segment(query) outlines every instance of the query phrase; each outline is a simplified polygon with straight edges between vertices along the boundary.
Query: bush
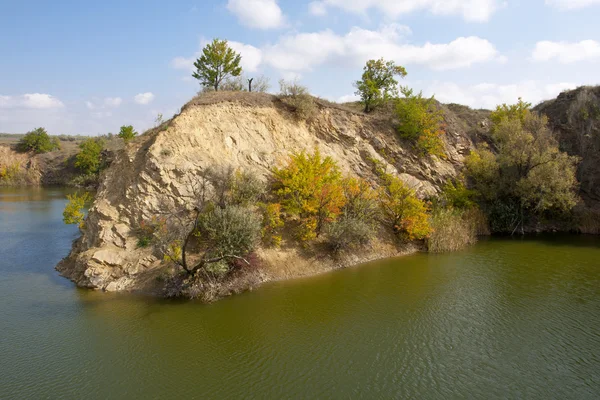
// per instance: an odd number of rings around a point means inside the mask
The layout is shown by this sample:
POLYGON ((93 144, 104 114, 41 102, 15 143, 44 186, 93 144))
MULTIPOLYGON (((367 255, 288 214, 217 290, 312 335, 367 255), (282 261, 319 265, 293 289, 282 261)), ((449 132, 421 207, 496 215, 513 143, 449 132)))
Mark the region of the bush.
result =
POLYGON ((304 152, 292 154, 286 166, 274 169, 274 193, 279 199, 284 211, 300 219, 300 226, 297 233, 300 240, 306 241, 318 237, 327 223, 334 221, 340 214, 345 202, 342 186, 342 177, 336 162, 330 157, 323 158, 317 149, 312 155, 304 152))
POLYGON ((283 102, 293 107, 296 117, 300 120, 307 120, 313 117, 317 110, 316 106, 306 87, 299 85, 296 81, 289 83, 284 80, 280 80, 280 96, 283 102))
POLYGON ((421 200, 417 198, 414 190, 410 189, 406 185, 400 178, 387 174, 382 175, 383 184, 380 189, 379 194, 379 201, 383 222, 387 225, 403 240, 421 240, 427 238, 431 231, 429 223, 428 210, 426 204, 421 200))
POLYGON ((17 147, 18 150, 24 152, 32 151, 39 154, 61 149, 60 148, 60 142, 58 138, 51 138, 47 133, 45 129, 41 127, 29 132, 18 142, 17 147))
POLYGON ((199 227, 198 232, 199 240, 204 244, 207 249, 205 256, 206 265, 211 264, 208 259, 230 256, 243 257, 254 250, 261 236, 261 218, 252 211, 247 208, 238 206, 233 206, 223 209, 218 207, 208 212, 201 215, 198 222, 199 227))
POLYGON ((443 120, 443 113, 436 105, 434 97, 428 98, 424 98, 421 93, 414 95, 413 90, 402 86, 401 91, 405 98, 397 100, 396 110, 396 114, 400 121, 398 128, 400 136, 413 142, 418 149, 425 154, 433 155, 441 157, 445 156, 443 138, 444 132, 442 128, 443 120))
POLYGON ((71 195, 67 195, 68 202, 65 207, 63 213, 63 220, 65 224, 77 224, 82 228, 84 222, 85 214, 84 210, 92 198, 89 193, 85 192, 86 193, 80 194, 76 193, 71 195))
POLYGON ((477 194, 476 191, 468 189, 462 179, 452 179, 447 181, 443 188, 440 197, 444 207, 463 210, 472 208, 476 206, 475 199, 477 194))
POLYGON ((280 234, 280 230, 284 225, 283 219, 281 217, 281 204, 277 203, 273 203, 269 204, 261 204, 260 207, 263 216, 262 225, 262 229, 261 233, 264 244, 278 247, 281 244, 282 238, 280 234))
POLYGON ((361 80, 357 81, 354 85, 358 90, 354 93, 360 97, 366 113, 390 99, 397 97, 397 90, 398 82, 394 76, 406 77, 407 73, 404 67, 398 66, 392 61, 386 61, 382 58, 378 60, 368 60, 363 70, 361 80))
POLYGON ((104 148, 104 143, 102 139, 89 138, 80 143, 79 146, 80 150, 75 159, 75 165, 83 174, 94 174, 99 172, 101 168, 101 154, 104 148))
POLYGON ((328 226, 327 233, 327 242, 333 251, 337 252, 354 248, 369 245, 374 233, 373 224, 362 220, 350 217, 342 217, 328 226))

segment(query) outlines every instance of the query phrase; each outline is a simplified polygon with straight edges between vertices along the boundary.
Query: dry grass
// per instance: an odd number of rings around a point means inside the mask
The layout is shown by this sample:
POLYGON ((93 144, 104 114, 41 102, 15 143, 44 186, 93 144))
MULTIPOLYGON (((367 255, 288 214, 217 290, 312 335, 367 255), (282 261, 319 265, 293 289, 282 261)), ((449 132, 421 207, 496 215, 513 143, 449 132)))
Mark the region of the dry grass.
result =
POLYGON ((433 214, 431 220, 432 229, 433 231, 428 240, 428 252, 439 253, 457 251, 476 243, 479 235, 489 234, 486 218, 480 210, 474 209, 463 211, 448 209, 438 209, 433 214))

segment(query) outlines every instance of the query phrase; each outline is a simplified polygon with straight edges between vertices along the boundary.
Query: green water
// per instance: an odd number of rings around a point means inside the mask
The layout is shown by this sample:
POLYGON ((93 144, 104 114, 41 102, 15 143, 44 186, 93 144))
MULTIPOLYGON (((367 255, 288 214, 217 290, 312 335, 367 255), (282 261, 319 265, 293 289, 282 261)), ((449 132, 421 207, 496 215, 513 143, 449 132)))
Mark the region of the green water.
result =
POLYGON ((54 272, 56 262, 67 253, 78 229, 61 223, 64 194, 61 190, 0 190, 0 399, 151 399, 306 398, 521 399, 600 399, 600 238, 571 236, 487 240, 464 252, 445 255, 417 255, 344 270, 309 279, 269 284, 257 290, 209 305, 187 302, 172 302, 79 290, 54 272))

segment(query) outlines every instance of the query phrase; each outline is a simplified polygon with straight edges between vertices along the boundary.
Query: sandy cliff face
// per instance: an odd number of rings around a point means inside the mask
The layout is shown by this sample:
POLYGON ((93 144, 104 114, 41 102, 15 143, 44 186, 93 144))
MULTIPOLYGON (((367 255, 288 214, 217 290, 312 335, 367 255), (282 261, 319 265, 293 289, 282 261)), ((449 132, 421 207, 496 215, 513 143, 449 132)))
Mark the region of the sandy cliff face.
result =
MULTIPOLYGON (((189 177, 210 166, 227 165, 251 170, 266 176, 271 168, 285 161, 290 152, 302 150, 313 151, 317 146, 323 154, 333 157, 345 172, 367 178, 373 177, 370 160, 375 158, 422 194, 433 194, 446 179, 456 175, 461 167, 463 159, 473 144, 462 120, 450 112, 446 148, 448 158, 444 160, 423 158, 414 154, 408 145, 398 140, 391 121, 368 116, 320 104, 317 116, 309 122, 295 120, 293 115, 276 97, 262 94, 238 94, 235 99, 217 98, 211 105, 192 101, 170 123, 166 130, 155 129, 145 134, 118 155, 103 177, 95 202, 91 208, 80 238, 74 245, 71 254, 56 267, 62 274, 82 286, 113 291, 134 289, 161 262, 147 249, 139 249, 132 227, 156 214, 160 201, 182 203, 189 192, 187 185, 189 177)), ((293 264, 295 256, 286 255, 281 261, 293 264)), ((394 252, 381 250, 381 255, 390 256, 394 252)), ((355 259, 362 262, 369 256, 355 259)))

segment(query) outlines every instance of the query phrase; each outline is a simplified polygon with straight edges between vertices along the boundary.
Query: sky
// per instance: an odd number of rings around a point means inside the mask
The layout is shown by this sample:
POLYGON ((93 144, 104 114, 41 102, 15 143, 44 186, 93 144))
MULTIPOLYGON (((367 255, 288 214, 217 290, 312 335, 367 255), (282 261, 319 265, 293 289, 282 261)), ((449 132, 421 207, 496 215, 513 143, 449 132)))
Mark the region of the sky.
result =
POLYGON ((214 38, 227 39, 232 47, 242 55, 242 65, 248 77, 264 76, 270 79, 272 93, 279 91, 279 79, 296 80, 309 88, 311 94, 335 101, 355 101, 353 82, 359 79, 366 60, 383 57, 405 67, 409 74, 400 82, 444 102, 460 103, 477 108, 492 108, 499 103, 515 103, 519 97, 534 104, 556 96, 563 90, 579 86, 600 84, 600 0, 203 0, 168 1, 140 0, 106 0, 95 2, 72 0, 34 0, 22 1, 0 0, 0 132, 23 133, 42 125, 52 134, 78 134, 93 135, 118 132, 120 125, 132 125, 141 132, 152 126, 159 113, 169 118, 199 90, 198 81, 191 77, 194 61, 205 44, 214 38))

